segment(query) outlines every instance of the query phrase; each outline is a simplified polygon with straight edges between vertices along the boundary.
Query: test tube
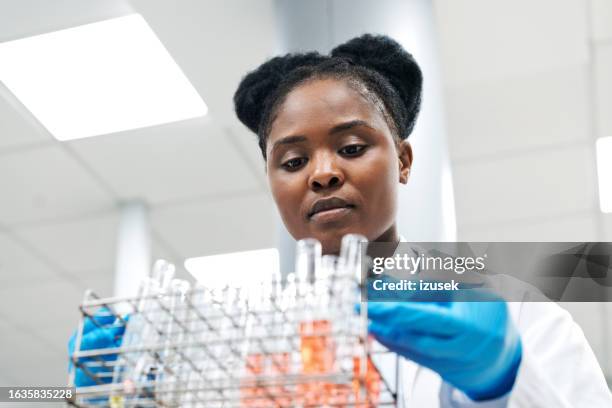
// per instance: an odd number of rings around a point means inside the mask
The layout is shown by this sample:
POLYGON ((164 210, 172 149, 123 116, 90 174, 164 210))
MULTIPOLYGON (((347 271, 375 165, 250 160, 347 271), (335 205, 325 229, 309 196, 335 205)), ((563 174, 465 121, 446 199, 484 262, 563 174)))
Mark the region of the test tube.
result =
POLYGON ((245 329, 245 355, 244 376, 245 382, 249 385, 241 387, 241 407, 250 408, 263 408, 271 403, 265 399, 268 392, 260 383, 260 379, 267 373, 267 366, 269 356, 265 355, 264 344, 265 337, 267 333, 267 315, 266 310, 269 306, 269 291, 271 291, 271 286, 267 284, 265 278, 253 280, 249 283, 248 308, 248 316, 245 329))
POLYGON ((314 283, 316 272, 320 266, 322 251, 321 243, 315 239, 307 238, 307 239, 298 240, 296 250, 296 271, 298 279, 301 283, 314 283))
POLYGON ((270 331, 274 339, 271 345, 273 348, 270 357, 270 373, 272 385, 269 387, 270 393, 274 398, 274 406, 277 408, 293 407, 290 395, 290 390, 285 384, 287 376, 291 374, 291 370, 292 366, 291 361, 292 353, 291 334, 285 331, 292 326, 287 324, 287 314, 285 294, 282 289, 280 271, 276 270, 272 275, 272 288, 271 311, 272 315, 270 331))
POLYGON ((361 245, 368 242, 367 238, 358 234, 347 234, 341 239, 340 260, 340 264, 344 271, 352 273, 352 275, 359 283, 361 276, 361 245))
MULTIPOLYGON (((169 340, 176 344, 181 344, 186 341, 188 334, 189 309, 187 305, 187 296, 191 287, 190 283, 181 279, 173 279, 170 284, 171 308, 170 310, 171 318, 174 322, 173 332, 168 333, 169 340)), ((174 374, 173 379, 173 389, 171 395, 171 400, 176 401, 180 406, 184 406, 190 396, 189 392, 179 393, 178 389, 185 386, 188 382, 192 367, 189 360, 188 349, 184 348, 179 349, 173 348, 170 353, 171 358, 169 362, 171 370, 174 374)))
POLYGON ((192 404, 186 406, 191 407, 197 407, 197 402, 204 398, 205 394, 200 390, 206 383, 205 373, 208 371, 205 365, 208 360, 205 352, 203 348, 199 343, 202 335, 206 330, 206 325, 201 319, 204 297, 205 288, 200 283, 196 283, 190 292, 187 301, 189 308, 189 316, 187 340, 191 346, 186 351, 187 356, 196 364, 198 370, 191 370, 187 381, 188 387, 191 391, 192 404))
MULTIPOLYGON (((156 312, 155 297, 161 293, 163 283, 174 275, 174 266, 166 261, 160 260, 155 263, 151 276, 145 278, 141 281, 136 306, 130 315, 122 341, 122 348, 146 347, 146 343, 153 344, 157 339, 155 328, 156 312)), ((153 358, 147 350, 142 350, 125 353, 120 363, 115 368, 113 375, 113 383, 122 383, 125 396, 114 395, 110 398, 114 404, 121 406, 126 401, 140 398, 141 393, 150 398, 150 389, 146 387, 147 382, 152 379, 149 370, 156 365, 153 358)))
POLYGON ((158 343, 164 346, 156 355, 156 361, 149 366, 149 372, 146 376, 155 381, 155 394, 157 399, 164 401, 168 397, 165 392, 166 385, 173 380, 173 374, 169 362, 171 359, 169 345, 173 328, 172 313, 174 313, 174 297, 171 292, 171 285, 174 278, 175 269, 174 265, 164 260, 159 260, 155 262, 153 276, 159 283, 160 288, 158 295, 154 298, 155 302, 148 314, 153 327, 158 334, 158 343))
MULTIPOLYGON (((299 369, 302 363, 301 359, 300 342, 294 343, 297 338, 300 318, 297 302, 297 285, 295 273, 288 273, 286 286, 283 291, 282 298, 281 309, 286 319, 283 328, 283 336, 289 349, 289 374, 299 374, 299 369)), ((287 389, 290 401, 289 406, 300 407, 303 405, 303 394, 299 388, 301 386, 291 385, 287 389)))
MULTIPOLYGON (((335 348, 331 337, 332 329, 327 310, 322 309, 316 296, 320 286, 316 279, 321 277, 321 262, 322 258, 321 244, 312 238, 298 241, 296 251, 296 273, 299 279, 298 290, 298 308, 302 313, 299 324, 301 357, 302 363, 302 374, 308 376, 319 376, 332 373, 335 355, 335 348)), ((328 405, 329 392, 333 384, 322 381, 309 381, 298 387, 298 393, 303 395, 304 405, 328 405)))
MULTIPOLYGON (((381 378, 368 352, 371 340, 367 336, 367 309, 363 303, 359 320, 354 321, 353 327, 358 328, 357 337, 360 341, 355 343, 355 350, 353 358, 353 391, 355 404, 359 407, 365 407, 376 406, 379 400, 381 378)), ((361 282, 362 270, 361 259, 362 249, 361 244, 367 242, 366 237, 356 234, 350 234, 343 237, 341 244, 340 261, 346 275, 352 277, 354 284, 352 289, 344 292, 347 301, 345 303, 348 307, 360 300, 359 291, 359 282, 361 282)))

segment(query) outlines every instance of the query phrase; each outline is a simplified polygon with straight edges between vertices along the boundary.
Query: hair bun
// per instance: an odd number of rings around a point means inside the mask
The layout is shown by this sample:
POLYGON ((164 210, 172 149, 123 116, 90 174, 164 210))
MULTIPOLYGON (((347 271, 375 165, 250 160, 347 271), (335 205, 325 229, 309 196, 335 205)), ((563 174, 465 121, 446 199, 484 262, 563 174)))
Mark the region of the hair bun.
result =
POLYGON ((394 40, 386 36, 365 34, 338 46, 331 51, 331 56, 346 59, 357 65, 360 65, 373 70, 386 77, 397 91, 405 105, 409 116, 414 118, 418 113, 420 105, 422 78, 422 72, 411 54, 404 50, 402 46, 394 40))
POLYGON ((257 69, 251 72, 243 78, 234 96, 234 100, 235 110, 240 121, 246 125, 252 132, 257 133, 263 114, 263 107, 268 96, 272 94, 278 87, 284 77, 295 68, 310 65, 316 65, 327 58, 316 52, 301 54, 289 54, 273 58, 263 64, 257 69))

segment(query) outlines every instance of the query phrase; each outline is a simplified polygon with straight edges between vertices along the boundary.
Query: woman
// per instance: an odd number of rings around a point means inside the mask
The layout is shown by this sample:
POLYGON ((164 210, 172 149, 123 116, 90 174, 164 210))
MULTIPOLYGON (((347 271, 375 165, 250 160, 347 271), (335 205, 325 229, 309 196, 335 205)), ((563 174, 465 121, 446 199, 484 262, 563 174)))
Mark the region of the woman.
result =
MULTIPOLYGON (((338 253, 342 235, 358 232, 373 241, 398 243, 400 239, 396 224, 398 187, 408 182, 413 156, 407 139, 412 130, 420 107, 422 76, 416 62, 399 44, 387 37, 364 35, 335 48, 328 57, 317 53, 292 54, 270 60, 244 77, 234 97, 238 118, 257 135, 273 197, 287 229, 295 239, 313 237, 321 242, 324 253, 338 253)), ((370 332, 389 349, 405 357, 402 384, 408 407, 443 407, 597 407, 612 406, 612 400, 599 367, 581 331, 567 313, 552 303, 507 303, 500 301, 473 303, 465 302, 431 303, 423 302, 369 303, 370 332)), ((103 344, 116 345, 119 333, 107 333, 86 324, 82 348, 99 347, 103 344)))
MULTIPOLYGON (((420 106, 422 75, 414 59, 397 43, 388 37, 365 35, 337 47, 327 57, 316 53, 286 55, 266 62, 243 79, 234 97, 237 116, 258 138, 271 191, 287 230, 296 239, 312 237, 322 242, 323 253, 338 253, 342 235, 356 232, 378 242, 400 242, 396 221, 398 186, 407 183, 413 158, 408 138, 413 128, 420 106)), ((408 359, 403 383, 409 406, 486 406, 599 407, 612 406, 612 398, 596 360, 581 331, 568 314, 553 303, 508 304, 500 302, 450 302, 446 304, 415 302, 369 303, 370 331, 382 344, 408 359)))

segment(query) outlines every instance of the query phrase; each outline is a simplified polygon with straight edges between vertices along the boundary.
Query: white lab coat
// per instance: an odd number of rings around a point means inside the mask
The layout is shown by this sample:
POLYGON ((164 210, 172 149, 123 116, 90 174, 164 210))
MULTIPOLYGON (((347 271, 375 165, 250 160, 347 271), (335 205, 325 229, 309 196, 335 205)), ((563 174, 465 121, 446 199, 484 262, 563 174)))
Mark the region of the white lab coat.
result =
POLYGON ((472 402, 461 392, 442 382, 437 374, 408 360, 404 360, 402 370, 402 381, 406 407, 475 407, 486 407, 575 408, 582 407, 589 408, 612 407, 612 397, 598 363, 580 328, 572 319, 568 312, 552 302, 512 302, 507 304, 513 320, 521 335, 523 346, 523 355, 514 387, 509 394, 497 400, 478 403, 472 402))
POLYGON ((508 308, 521 337, 523 349, 522 359, 514 386, 511 392, 499 399, 482 402, 473 402, 464 394, 443 381, 436 373, 409 360, 402 359, 401 381, 405 407, 448 408, 498 408, 502 407, 519 408, 612 408, 612 394, 608 388, 601 369, 581 329, 573 320, 569 313, 553 302, 508 302, 508 308))

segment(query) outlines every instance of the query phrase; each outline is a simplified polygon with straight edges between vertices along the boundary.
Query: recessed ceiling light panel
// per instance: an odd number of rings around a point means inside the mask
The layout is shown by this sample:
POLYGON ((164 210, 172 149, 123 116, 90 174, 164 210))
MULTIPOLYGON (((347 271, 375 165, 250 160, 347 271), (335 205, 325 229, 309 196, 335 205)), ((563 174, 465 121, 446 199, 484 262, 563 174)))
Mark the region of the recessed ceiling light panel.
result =
POLYGON ((6 86, 55 138, 62 140, 67 140, 105 134, 177 121, 205 115, 208 110, 204 102, 144 19, 137 14, 127 16, 8 42, 0 43, 0 79, 6 86))
POLYGON ((213 287, 229 285, 232 286, 240 286, 251 283, 277 277, 279 272, 279 251, 275 248, 262 249, 198 257, 186 259, 184 263, 185 269, 193 275, 195 279, 208 287, 213 287))

